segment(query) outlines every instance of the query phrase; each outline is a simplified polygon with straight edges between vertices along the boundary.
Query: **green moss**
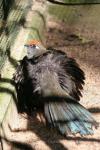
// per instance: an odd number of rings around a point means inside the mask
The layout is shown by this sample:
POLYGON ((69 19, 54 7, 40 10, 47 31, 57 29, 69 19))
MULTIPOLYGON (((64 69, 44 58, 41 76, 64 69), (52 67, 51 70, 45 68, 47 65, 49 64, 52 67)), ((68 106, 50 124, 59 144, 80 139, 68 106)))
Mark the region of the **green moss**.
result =
POLYGON ((28 27, 30 31, 28 38, 28 40, 31 39, 37 39, 43 41, 44 39, 44 33, 46 30, 45 21, 45 17, 41 15, 40 16, 37 12, 36 15, 35 13, 32 19, 32 21, 29 27, 28 27))
POLYGON ((50 15, 56 16, 55 17, 58 19, 63 20, 63 19, 67 19, 69 16, 69 14, 71 19, 72 14, 76 13, 74 11, 73 13, 73 8, 72 7, 64 6, 54 5, 50 5, 49 7, 49 11, 50 15))
POLYGON ((69 27, 77 26, 90 27, 90 25, 93 29, 100 30, 100 22, 99 18, 100 10, 100 5, 83 5, 69 6, 53 5, 51 3, 48 9, 50 16, 51 16, 55 19, 59 21, 60 19, 60 21, 64 21, 66 24, 67 25, 72 25, 69 27))
POLYGON ((5 19, 0 18, 0 55, 1 53, 0 62, 0 69, 1 69, 7 57, 6 58, 7 54, 7 50, 11 47, 13 46, 19 32, 20 32, 21 24, 21 20, 22 22, 24 18, 28 11, 27 7, 28 3, 26 0, 19 0, 15 1, 11 3, 7 1, 5 1, 6 7, 5 5, 6 9, 4 10, 3 11, 3 6, 0 5, 0 9, 2 6, 1 12, 3 15, 6 14, 5 19))

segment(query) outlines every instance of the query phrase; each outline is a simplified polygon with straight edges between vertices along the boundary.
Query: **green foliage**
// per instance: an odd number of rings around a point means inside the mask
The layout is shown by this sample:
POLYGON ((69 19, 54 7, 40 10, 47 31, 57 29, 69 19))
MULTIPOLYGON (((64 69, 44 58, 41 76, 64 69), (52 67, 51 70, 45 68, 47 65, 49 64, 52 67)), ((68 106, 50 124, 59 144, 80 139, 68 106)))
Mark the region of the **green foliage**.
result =
POLYGON ((28 10, 27 7, 29 4, 27 0, 2 0, 0 4, 1 15, 0 20, 0 69, 1 69, 3 64, 4 64, 6 58, 9 50, 10 50, 11 46, 13 46, 15 40, 20 30, 20 27, 23 26, 24 26, 25 20, 25 15, 26 15, 28 10))

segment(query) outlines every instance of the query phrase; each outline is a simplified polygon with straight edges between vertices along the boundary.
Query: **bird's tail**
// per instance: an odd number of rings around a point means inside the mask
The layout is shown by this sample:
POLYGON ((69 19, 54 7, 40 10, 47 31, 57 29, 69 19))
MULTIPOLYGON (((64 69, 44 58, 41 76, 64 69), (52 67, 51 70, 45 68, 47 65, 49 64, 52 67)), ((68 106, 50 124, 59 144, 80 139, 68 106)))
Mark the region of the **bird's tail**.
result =
POLYGON ((71 100, 55 101, 50 101, 45 103, 45 107, 44 109, 46 118, 49 123, 58 129, 61 133, 66 135, 69 134, 73 134, 80 133, 80 135, 86 135, 93 134, 93 125, 96 129, 98 127, 98 123, 94 120, 90 112, 83 107, 82 105, 77 102, 70 99, 71 100))

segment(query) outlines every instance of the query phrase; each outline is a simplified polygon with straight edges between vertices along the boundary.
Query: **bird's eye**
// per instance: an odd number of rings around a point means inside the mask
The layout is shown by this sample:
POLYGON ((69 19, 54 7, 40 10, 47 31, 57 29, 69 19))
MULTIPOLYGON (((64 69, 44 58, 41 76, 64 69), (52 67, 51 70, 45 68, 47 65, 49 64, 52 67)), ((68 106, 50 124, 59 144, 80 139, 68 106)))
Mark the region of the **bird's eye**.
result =
POLYGON ((38 46, 33 44, 34 45, 30 45, 31 49, 32 48, 40 49, 39 48, 38 46))
POLYGON ((33 48, 36 48, 36 45, 32 44, 34 45, 29 45, 33 48))

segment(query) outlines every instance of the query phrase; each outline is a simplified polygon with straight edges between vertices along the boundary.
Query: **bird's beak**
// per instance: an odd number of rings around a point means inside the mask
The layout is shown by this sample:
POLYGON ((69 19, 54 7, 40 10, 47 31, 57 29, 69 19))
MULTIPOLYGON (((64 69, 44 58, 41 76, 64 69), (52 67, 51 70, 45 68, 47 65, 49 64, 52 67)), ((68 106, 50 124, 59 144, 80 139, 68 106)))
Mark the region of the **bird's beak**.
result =
POLYGON ((28 47, 30 46, 26 44, 23 46, 28 47))

